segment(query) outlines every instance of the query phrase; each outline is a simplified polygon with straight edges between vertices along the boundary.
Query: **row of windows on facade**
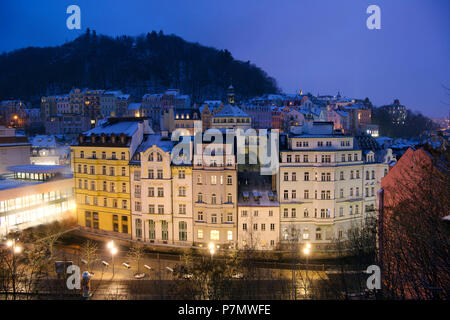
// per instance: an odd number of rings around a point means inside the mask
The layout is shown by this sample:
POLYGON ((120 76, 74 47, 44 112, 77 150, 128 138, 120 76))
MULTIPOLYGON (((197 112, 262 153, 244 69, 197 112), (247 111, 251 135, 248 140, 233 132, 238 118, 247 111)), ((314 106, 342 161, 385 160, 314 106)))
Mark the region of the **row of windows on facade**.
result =
MULTIPOLYGON (((321 228, 317 228, 315 234, 315 240, 322 240, 322 232, 321 228)), ((304 231, 301 236, 304 240, 309 240, 310 238, 309 230, 305 227, 304 231)), ((283 240, 290 240, 291 236, 287 230, 283 230, 282 235, 283 240)), ((343 230, 338 230, 338 238, 341 239, 343 238, 343 230)), ((327 230, 326 235, 327 240, 331 240, 331 233, 327 230)))
MULTIPOLYGON (((117 157, 116 152, 112 152, 111 155, 110 159, 113 160, 118 160, 117 157)), ((92 151, 91 155, 91 159, 97 159, 97 153, 96 151, 92 151)), ((125 152, 121 152, 121 156, 120 160, 126 160, 126 154, 125 152)), ((107 154, 106 152, 102 152, 101 155, 101 159, 107 159, 107 154)), ((80 158, 85 158, 85 153, 84 151, 80 151, 80 158)))
POLYGON ((61 190, 57 190, 49 192, 32 194, 12 199, 4 200, 0 201, 0 212, 6 212, 14 210, 22 209, 30 207, 37 205, 42 205, 43 203, 62 199, 66 199, 68 197, 73 195, 73 191, 71 187, 70 189, 61 190))
MULTIPOLYGON (((291 180, 289 180, 289 172, 284 172, 284 181, 297 181, 297 173, 292 171, 291 176, 291 180)), ((360 170, 351 170, 350 173, 350 179, 360 179, 360 170)), ((321 180, 319 181, 332 181, 331 178, 331 173, 327 173, 323 172, 321 174, 321 180)), ((374 180, 375 178, 375 170, 370 171, 366 171, 366 180, 374 180)), ((310 181, 310 172, 304 172, 304 181, 310 181)), ((344 171, 340 171, 339 174, 339 179, 341 180, 345 180, 345 175, 344 171)), ((315 172, 315 181, 318 181, 318 174, 319 173, 315 172)))
MULTIPOLYGON (((179 229, 178 241, 187 241, 187 222, 183 221, 179 221, 178 225, 179 229)), ((161 241, 169 241, 169 225, 167 221, 163 220, 161 222, 161 241)), ((148 220, 148 236, 149 240, 156 240, 156 222, 153 220, 148 220)), ((143 223, 141 219, 135 219, 136 227, 136 238, 142 238, 143 234, 143 223)), ((210 230, 210 240, 220 241, 220 230, 210 230)), ((204 229, 197 229, 197 239, 204 239, 204 229)), ((233 231, 229 230, 227 232, 227 240, 232 241, 233 239, 233 231)))
MULTIPOLYGON (((247 223, 243 223, 242 225, 242 229, 243 231, 247 231, 248 229, 247 223)), ((261 232, 262 231, 266 231, 266 224, 264 223, 262 223, 260 227, 261 232)), ((276 230, 275 225, 276 224, 272 223, 270 225, 270 231, 274 231, 276 230)), ((253 226, 253 231, 258 231, 258 223, 254 223, 253 226)))
MULTIPOLYGON (((355 153, 352 159, 352 154, 347 154, 347 159, 345 154, 341 154, 341 162, 345 162, 358 161, 358 155, 359 154, 355 153)), ((331 163, 331 155, 321 155, 321 159, 320 157, 322 163, 331 163)), ((296 163, 300 163, 302 158, 300 154, 296 154, 295 156, 294 154, 294 162, 296 163)), ((303 161, 301 162, 307 163, 311 162, 310 159, 309 155, 303 155, 303 161)), ((293 163, 292 159, 293 159, 291 154, 287 154, 286 157, 286 162, 289 163, 293 163)), ((314 155, 314 162, 317 163, 319 158, 318 159, 318 155, 314 155)), ((335 159, 337 162, 337 157, 335 159)))
MULTIPOLYGON (((91 228, 95 229, 99 229, 99 216, 98 212, 95 212, 85 211, 85 226, 91 228)), ((121 232, 127 234, 128 232, 128 217, 126 216, 122 216, 120 220, 121 224, 121 232)), ((113 231, 115 232, 119 232, 119 216, 117 215, 113 215, 112 218, 113 231)))
MULTIPOLYGON (((320 209, 320 216, 319 218, 331 218, 331 209, 327 208, 325 209, 320 209)), ((349 215, 360 214, 359 205, 355 205, 353 208, 353 205, 349 205, 349 215)), ((296 208, 291 208, 291 218, 297 218, 297 212, 296 208)), ((289 210, 288 208, 284 208, 283 213, 283 217, 285 218, 289 218, 289 210)), ((305 218, 309 218, 309 210, 305 208, 303 213, 303 217, 305 218)), ((344 216, 344 209, 343 207, 339 207, 339 216, 342 217, 344 216)), ((314 210, 314 218, 318 218, 318 209, 316 207, 314 210)), ((366 206, 366 211, 368 212, 373 211, 373 206, 366 206)))
MULTIPOLYGON (((224 178, 221 174, 220 176, 215 175, 211 175, 210 178, 210 185, 214 185, 218 184, 218 179, 221 186, 224 182, 224 178)), ((185 179, 186 175, 186 174, 185 170, 178 170, 178 179, 185 179)), ((141 172, 137 170, 135 171, 134 172, 134 180, 136 181, 140 181, 141 177, 141 172)), ((148 179, 155 179, 154 170, 149 168, 148 173, 148 179)), ((163 179, 163 170, 158 168, 157 172, 156 179, 163 179)), ((231 175, 226 176, 226 184, 228 185, 232 185, 233 183, 233 179, 231 175)), ((197 184, 203 184, 203 179, 201 175, 197 175, 197 184)))
MULTIPOLYGON (((324 141, 317 141, 317 147, 330 147, 332 146, 332 142, 330 141, 325 141, 325 143, 324 145, 324 141)), ((309 141, 296 141, 296 147, 309 147, 309 141)), ((351 144, 349 140, 344 140, 346 141, 340 141, 340 146, 343 147, 350 147, 351 144)))
MULTIPOLYGON (((289 190, 284 190, 283 197, 284 200, 295 199, 297 198, 297 190, 291 190, 291 196, 289 199, 289 190)), ((320 194, 320 200, 331 200, 331 190, 322 190, 320 194)), ((360 188, 358 187, 354 188, 352 186, 349 190, 349 197, 360 197, 360 188)), ((370 187, 370 194, 369 191, 369 187, 365 187, 365 197, 371 197, 375 196, 375 187, 370 187)), ((304 190, 303 199, 310 199, 310 194, 308 189, 304 190)), ((339 198, 344 198, 345 196, 343 187, 339 191, 339 198)), ((318 199, 318 192, 316 189, 314 192, 314 199, 318 199)))
MULTIPOLYGON (((202 222, 206 222, 205 216, 203 212, 201 211, 200 210, 197 214, 197 221, 202 222)), ((210 222, 214 224, 219 222, 218 221, 217 219, 218 217, 216 213, 212 213, 211 215, 210 213, 210 222)), ((233 221, 233 213, 231 212, 229 212, 227 213, 226 222, 232 223, 233 221)), ((225 223, 223 213, 221 213, 220 216, 220 223, 225 223)))
MULTIPOLYGON (((85 165, 78 164, 78 173, 88 174, 88 167, 89 166, 85 165)), ((89 174, 95 175, 96 173, 95 166, 90 166, 89 169, 89 174)), ((109 167, 109 175, 111 176, 115 176, 115 167, 109 167)), ((103 175, 107 175, 107 171, 108 171, 106 166, 102 166, 102 169, 101 174, 103 175)), ((121 174, 122 176, 126 176, 126 167, 121 167, 121 174)))
MULTIPOLYGON (((90 189, 88 180, 84 180, 84 184, 82 179, 78 179, 78 188, 80 189, 84 189, 93 191, 97 191, 96 185, 96 181, 90 181, 90 189)), ((106 181, 103 181, 102 186, 103 184, 102 191, 108 192, 116 192, 116 183, 114 182, 110 182, 109 185, 109 191, 107 187, 108 185, 106 181)), ((127 193, 127 183, 123 182, 121 192, 123 193, 127 193)))

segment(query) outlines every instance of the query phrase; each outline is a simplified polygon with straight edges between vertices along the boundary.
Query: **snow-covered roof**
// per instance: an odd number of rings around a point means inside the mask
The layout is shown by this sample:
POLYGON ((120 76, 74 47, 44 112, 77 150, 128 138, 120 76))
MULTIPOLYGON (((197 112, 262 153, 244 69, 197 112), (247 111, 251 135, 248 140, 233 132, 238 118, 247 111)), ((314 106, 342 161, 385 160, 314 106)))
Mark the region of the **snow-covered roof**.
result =
POLYGON ((109 135, 113 133, 119 135, 122 133, 128 136, 132 136, 138 128, 138 121, 123 121, 119 122, 106 122, 84 133, 86 136, 90 136, 92 134, 100 135, 103 133, 109 135))
POLYGON ((248 117, 250 116, 239 108, 240 107, 229 105, 231 104, 226 104, 219 112, 213 116, 214 118, 221 117, 248 117))
POLYGON ((57 143, 55 137, 50 135, 37 135, 31 140, 32 147, 47 148, 55 148, 57 147, 57 143))

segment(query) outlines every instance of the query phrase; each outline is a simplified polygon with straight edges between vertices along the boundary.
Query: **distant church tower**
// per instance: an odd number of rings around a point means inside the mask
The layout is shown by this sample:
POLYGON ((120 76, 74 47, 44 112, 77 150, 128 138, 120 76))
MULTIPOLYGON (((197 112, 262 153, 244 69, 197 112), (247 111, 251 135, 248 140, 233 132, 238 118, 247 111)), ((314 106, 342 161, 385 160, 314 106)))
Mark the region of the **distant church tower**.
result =
POLYGON ((233 105, 235 104, 235 98, 234 89, 232 85, 231 84, 228 88, 228 104, 233 105))

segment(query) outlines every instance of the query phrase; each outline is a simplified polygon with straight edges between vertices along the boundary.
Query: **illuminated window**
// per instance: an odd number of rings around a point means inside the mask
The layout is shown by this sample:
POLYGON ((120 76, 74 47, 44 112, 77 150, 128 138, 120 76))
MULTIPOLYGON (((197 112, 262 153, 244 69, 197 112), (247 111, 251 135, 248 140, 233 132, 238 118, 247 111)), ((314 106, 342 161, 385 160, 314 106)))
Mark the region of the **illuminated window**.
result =
POLYGON ((210 239, 212 240, 216 240, 216 241, 220 240, 220 234, 218 230, 211 230, 210 235, 210 239))

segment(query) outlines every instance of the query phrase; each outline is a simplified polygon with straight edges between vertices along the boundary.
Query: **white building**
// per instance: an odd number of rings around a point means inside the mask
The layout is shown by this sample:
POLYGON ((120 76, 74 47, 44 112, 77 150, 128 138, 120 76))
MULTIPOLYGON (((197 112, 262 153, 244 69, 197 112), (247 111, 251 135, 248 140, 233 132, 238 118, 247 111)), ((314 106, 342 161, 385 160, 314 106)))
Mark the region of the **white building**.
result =
POLYGON ((238 210, 238 247, 242 249, 261 250, 273 250, 278 246, 280 233, 280 207, 276 194, 272 189, 272 176, 261 176, 257 173, 245 173, 239 175, 239 184, 238 191, 239 195, 238 210))
POLYGON ((388 161, 380 162, 369 153, 365 155, 355 142, 354 136, 349 136, 333 131, 333 122, 312 122, 298 129, 295 134, 289 133, 280 149, 280 168, 278 180, 278 195, 280 203, 281 240, 285 242, 293 240, 312 243, 317 252, 331 249, 331 244, 337 239, 345 239, 349 230, 360 226, 366 216, 374 214, 376 203, 375 198, 388 161))

